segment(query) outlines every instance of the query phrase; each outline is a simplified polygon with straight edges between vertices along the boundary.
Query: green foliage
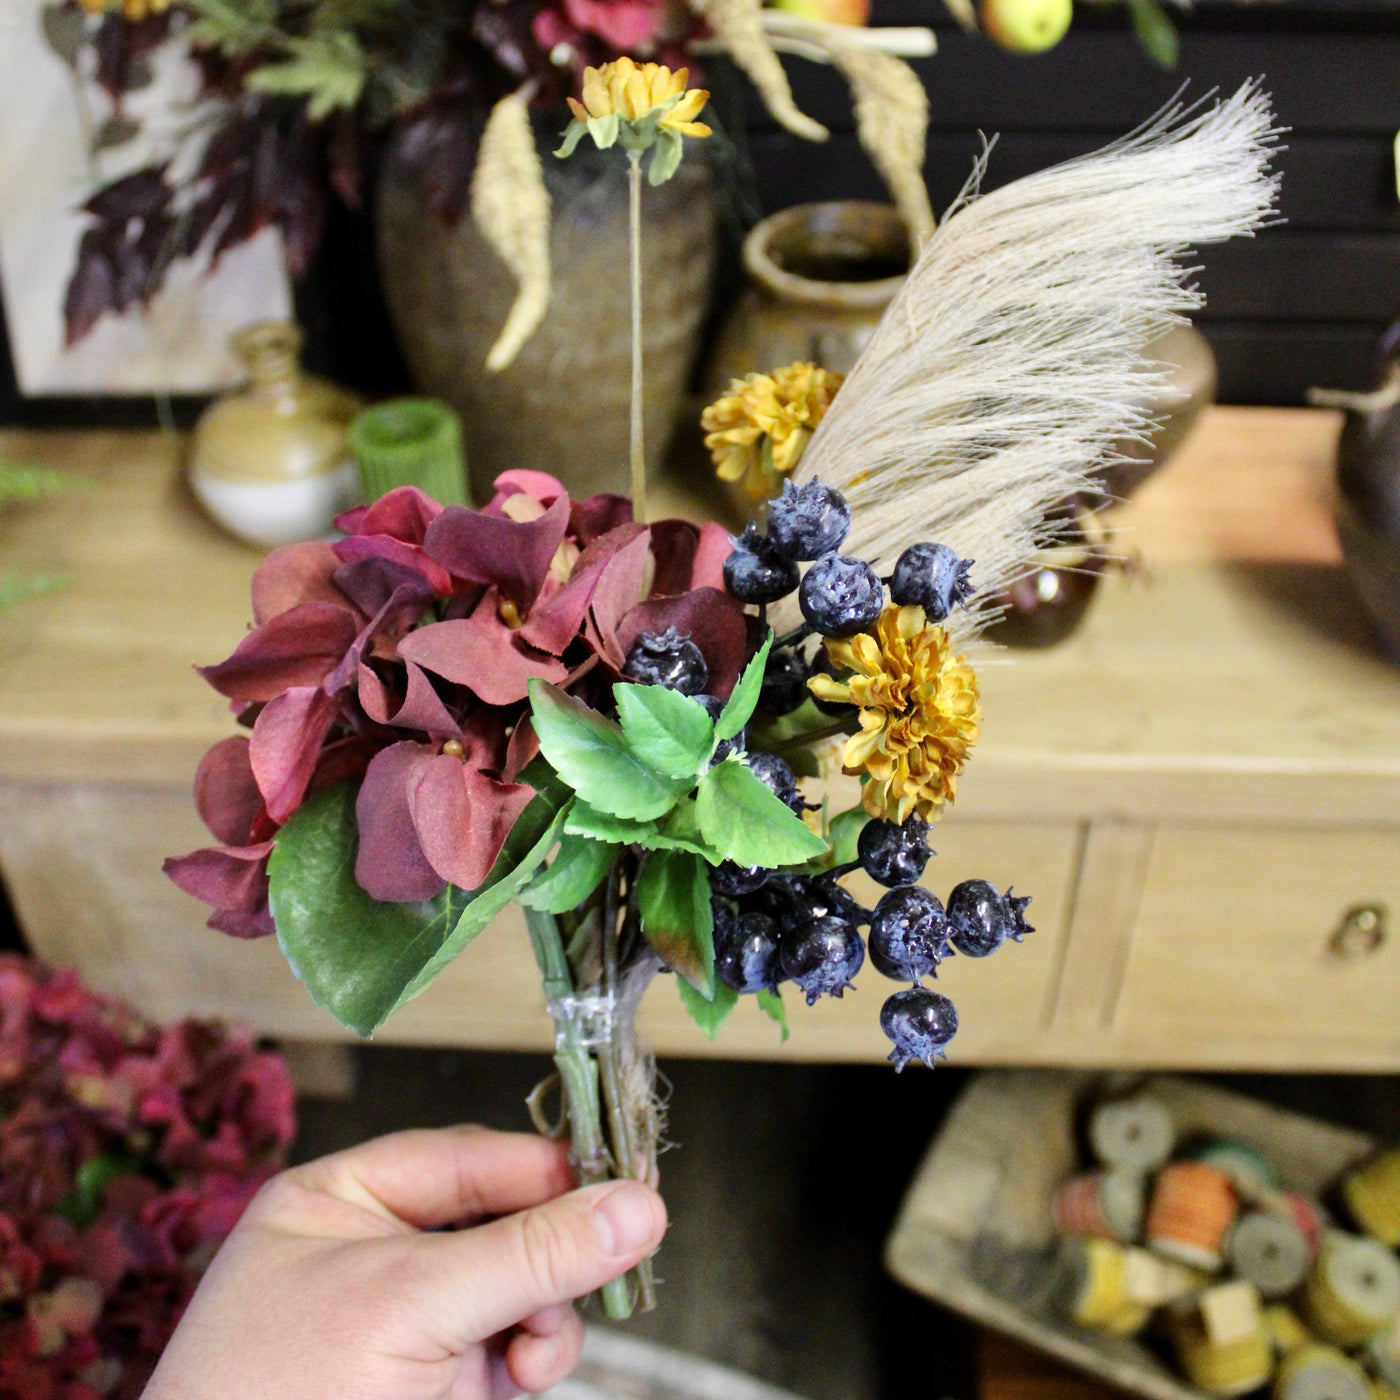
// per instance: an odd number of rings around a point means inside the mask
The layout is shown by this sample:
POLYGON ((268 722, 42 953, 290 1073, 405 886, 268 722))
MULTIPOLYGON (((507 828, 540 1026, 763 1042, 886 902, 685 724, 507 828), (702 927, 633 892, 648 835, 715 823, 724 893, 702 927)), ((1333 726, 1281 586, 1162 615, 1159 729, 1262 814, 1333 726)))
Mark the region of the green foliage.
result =
POLYGON ((673 779, 657 771, 634 754, 621 727, 552 684, 534 679, 529 686, 533 723, 543 754, 566 783, 595 810, 628 819, 647 820, 664 815, 693 785, 692 779, 673 779))
POLYGON ((771 629, 761 647, 745 668, 715 724, 715 737, 720 741, 737 736, 753 714, 759 700, 767 661, 773 640, 771 629))
POLYGON ((712 1000, 705 998, 686 981, 678 978, 677 985, 681 1001, 687 1012, 710 1040, 715 1040, 721 1027, 739 1000, 737 994, 723 983, 716 983, 712 1000))
POLYGON ((397 1008, 425 989, 437 975, 529 881, 557 839, 568 812, 569 794, 561 784, 552 783, 539 793, 518 820, 487 879, 473 892, 449 887, 435 899, 410 904, 374 901, 353 879, 357 836, 354 814, 356 785, 342 782, 309 798, 281 828, 269 863, 270 903, 282 950, 314 1001, 359 1035, 368 1036, 397 1008))
POLYGON ((672 178, 679 166, 683 153, 683 142, 680 134, 668 128, 661 128, 658 133, 648 165, 648 181, 653 186, 658 186, 672 178))
POLYGON ((703 707, 692 698, 663 686, 618 683, 613 688, 621 727, 632 753, 641 761, 667 777, 693 779, 708 760, 713 749, 716 727, 703 707))
POLYGON ((713 930, 709 880, 701 859, 689 852, 664 850, 650 853, 643 866, 639 880, 638 899, 644 935, 663 960, 707 999, 715 992, 713 930))
POLYGON ((244 85, 248 90, 270 95, 307 97, 307 115, 313 121, 322 121, 336 110, 356 107, 364 88, 368 67, 366 55, 354 33, 347 29, 331 29, 285 40, 286 60, 260 65, 246 75, 244 85))
POLYGON ((830 821, 827 834, 831 847, 831 864, 843 865, 856 860, 860 833, 872 818, 858 805, 840 813, 830 821))
POLYGON ((1156 0, 1126 0, 1131 24, 1138 42, 1150 58, 1160 67, 1170 69, 1177 65, 1179 54, 1179 37, 1170 19, 1156 0))
POLYGON ((575 908, 591 895, 607 874, 619 849, 618 845, 567 832, 567 823, 566 831, 554 860, 546 870, 537 875, 519 897, 519 902, 524 906, 553 914, 565 913, 575 908))
POLYGON ((11 570, 0 572, 0 612, 25 599, 55 592, 66 586, 68 581, 64 575, 24 574, 11 570))
POLYGON ((32 501, 42 497, 71 491, 88 489, 89 483, 81 478, 71 477, 50 468, 0 461, 0 505, 13 501, 18 502, 32 501))
POLYGON ((760 990, 756 996, 757 1003, 761 1010, 780 1026, 780 1043, 785 1043, 790 1034, 785 1007, 780 991, 760 990))
POLYGON ((189 41, 196 47, 213 48, 229 58, 239 57, 269 44, 277 44, 282 37, 277 25, 278 13, 276 0, 185 0, 186 8, 196 17, 188 30, 189 41))
POLYGON ((742 866, 762 865, 770 868, 800 863, 826 853, 827 843, 809 829, 744 763, 732 758, 711 769, 701 781, 696 797, 697 819, 704 839, 725 857, 742 866))

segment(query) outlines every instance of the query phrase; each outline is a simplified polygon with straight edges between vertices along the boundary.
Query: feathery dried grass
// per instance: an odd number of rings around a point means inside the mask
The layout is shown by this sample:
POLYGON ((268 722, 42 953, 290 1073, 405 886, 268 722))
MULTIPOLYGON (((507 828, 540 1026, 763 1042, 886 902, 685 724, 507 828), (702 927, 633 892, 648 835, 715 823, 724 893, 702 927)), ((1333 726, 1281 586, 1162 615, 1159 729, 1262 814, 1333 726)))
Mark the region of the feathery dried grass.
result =
MULTIPOLYGON (((819 477, 847 493, 856 521, 844 548, 888 563, 917 539, 941 539, 976 561, 975 581, 986 594, 1021 574, 1049 509, 1079 489, 1117 441, 1140 435, 1151 426, 1143 406, 1164 382, 1166 370, 1141 361, 1141 349, 1165 325, 1202 304, 1199 292, 1184 283, 1179 258, 1189 247, 1248 233, 1266 221, 1278 181, 1267 169, 1276 134, 1267 97, 1253 83, 1208 109, 1174 104, 1134 134, 1101 151, 976 197, 987 154, 912 271, 806 450, 796 478, 819 477)), ((976 613, 955 615, 952 626, 966 640, 985 620, 976 613)))
POLYGON ((508 367, 545 317, 550 299, 550 203, 524 97, 514 93, 500 100, 492 109, 484 131, 471 184, 471 212, 476 225, 518 280, 517 294, 506 321, 485 362, 488 372, 498 372, 508 367))

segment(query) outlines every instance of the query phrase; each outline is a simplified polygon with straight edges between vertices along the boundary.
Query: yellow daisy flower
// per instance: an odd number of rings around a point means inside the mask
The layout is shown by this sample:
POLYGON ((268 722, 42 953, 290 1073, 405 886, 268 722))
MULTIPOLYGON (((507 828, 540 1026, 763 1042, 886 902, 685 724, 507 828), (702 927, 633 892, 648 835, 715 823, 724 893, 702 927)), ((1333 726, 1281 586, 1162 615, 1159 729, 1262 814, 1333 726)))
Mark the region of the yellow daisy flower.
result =
POLYGON ((683 68, 672 72, 667 66, 649 62, 640 66, 628 57, 624 56, 599 68, 585 68, 581 102, 571 97, 567 99, 574 117, 581 122, 613 116, 631 122, 639 121, 660 107, 671 104, 659 119, 659 125, 683 135, 705 137, 711 134, 710 126, 695 120, 708 100, 709 92, 703 89, 687 89, 688 69, 683 68))
POLYGON ((860 731, 847 740, 842 752, 843 770, 849 774, 869 776, 862 789, 862 806, 870 816, 899 824, 914 815, 925 821, 936 820, 944 803, 954 801, 956 781, 978 736, 981 716, 976 675, 963 656, 954 655, 951 640, 943 626, 928 623, 922 607, 889 604, 872 630, 844 640, 827 639, 826 651, 842 679, 818 674, 808 680, 809 689, 822 701, 859 706, 860 731))
POLYGON ((701 424, 720 480, 740 483, 748 498, 759 501, 778 495, 784 478, 796 468, 808 441, 825 414, 844 377, 803 361, 766 374, 754 374, 732 381, 728 392, 702 413, 701 424))

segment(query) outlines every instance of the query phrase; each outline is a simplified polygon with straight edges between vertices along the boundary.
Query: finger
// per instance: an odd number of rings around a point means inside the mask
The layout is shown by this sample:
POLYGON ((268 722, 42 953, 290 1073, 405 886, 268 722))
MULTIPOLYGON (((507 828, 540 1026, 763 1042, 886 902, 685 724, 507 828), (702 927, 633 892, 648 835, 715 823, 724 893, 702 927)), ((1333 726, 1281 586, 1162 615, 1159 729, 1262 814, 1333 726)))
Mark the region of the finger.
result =
POLYGON ((667 1213, 659 1195, 639 1182, 621 1181, 590 1187, 454 1235, 432 1235, 414 1243, 420 1267, 425 1270, 422 1293, 424 1304, 438 1312, 435 1322, 464 1346, 494 1335, 555 1304, 581 1297, 627 1270, 655 1249, 664 1234, 667 1213))
POLYGON ((537 1336, 546 1336, 558 1333, 575 1315, 572 1303, 559 1303, 542 1309, 522 1320, 518 1325, 519 1329, 537 1336))
POLYGON ((501 1133, 470 1126, 434 1130, 415 1130, 391 1134, 291 1170, 287 1175, 295 1184, 351 1203, 385 1217, 423 1229, 517 1211, 552 1199, 574 1188, 574 1179, 563 1145, 534 1135, 501 1133))
POLYGON ((567 1322, 551 1335, 539 1336, 521 1330, 512 1337, 505 1350, 505 1363, 509 1377, 520 1390, 533 1394, 549 1390, 572 1372, 578 1363, 583 1348, 584 1328, 576 1313, 569 1309, 567 1322))

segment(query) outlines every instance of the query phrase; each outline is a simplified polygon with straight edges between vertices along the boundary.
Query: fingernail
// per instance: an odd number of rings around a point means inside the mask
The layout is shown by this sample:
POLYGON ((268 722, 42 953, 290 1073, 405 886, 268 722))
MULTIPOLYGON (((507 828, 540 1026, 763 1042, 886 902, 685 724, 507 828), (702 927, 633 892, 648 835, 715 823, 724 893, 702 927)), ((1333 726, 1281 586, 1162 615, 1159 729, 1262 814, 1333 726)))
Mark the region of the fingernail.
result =
POLYGON ((605 1254, 614 1257, 632 1253, 651 1242, 654 1232, 654 1218, 650 1192, 638 1184, 624 1183, 615 1187, 598 1201, 594 1208, 594 1220, 600 1246, 605 1254))

